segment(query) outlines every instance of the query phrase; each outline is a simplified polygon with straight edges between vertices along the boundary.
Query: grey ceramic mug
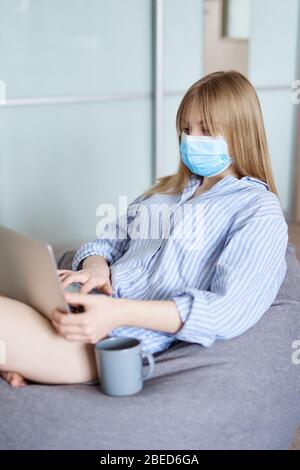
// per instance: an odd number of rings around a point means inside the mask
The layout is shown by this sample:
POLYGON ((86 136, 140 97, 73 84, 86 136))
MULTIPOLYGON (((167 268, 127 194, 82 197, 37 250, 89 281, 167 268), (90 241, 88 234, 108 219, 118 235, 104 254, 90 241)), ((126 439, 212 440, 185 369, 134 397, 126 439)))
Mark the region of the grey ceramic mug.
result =
POLYGON ((149 352, 142 349, 141 343, 138 339, 130 337, 112 337, 99 341, 95 346, 95 352, 101 390, 107 395, 116 396, 124 396, 136 394, 142 390, 144 381, 151 377, 154 371, 155 363, 153 355, 149 352), (143 358, 147 358, 149 365, 149 371, 145 374, 143 371, 143 358))

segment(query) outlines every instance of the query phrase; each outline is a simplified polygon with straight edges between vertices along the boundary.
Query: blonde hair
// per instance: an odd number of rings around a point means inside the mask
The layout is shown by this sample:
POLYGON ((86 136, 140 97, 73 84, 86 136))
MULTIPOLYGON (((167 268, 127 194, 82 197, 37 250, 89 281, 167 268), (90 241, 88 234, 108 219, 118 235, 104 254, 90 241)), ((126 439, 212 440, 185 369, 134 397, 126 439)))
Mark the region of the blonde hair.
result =
MULTIPOLYGON (((176 126, 179 146, 182 132, 192 117, 203 122, 205 127, 212 136, 222 135, 227 141, 230 156, 234 157, 235 168, 239 177, 250 176, 257 178, 268 184, 270 191, 277 194, 271 167, 265 130, 262 113, 258 97, 254 88, 247 78, 237 71, 220 71, 209 74, 195 83, 188 89, 179 106, 176 118, 176 126)), ((182 191, 191 175, 190 171, 180 159, 177 173, 158 178, 158 182, 143 194, 150 195, 157 193, 175 194, 182 191)))

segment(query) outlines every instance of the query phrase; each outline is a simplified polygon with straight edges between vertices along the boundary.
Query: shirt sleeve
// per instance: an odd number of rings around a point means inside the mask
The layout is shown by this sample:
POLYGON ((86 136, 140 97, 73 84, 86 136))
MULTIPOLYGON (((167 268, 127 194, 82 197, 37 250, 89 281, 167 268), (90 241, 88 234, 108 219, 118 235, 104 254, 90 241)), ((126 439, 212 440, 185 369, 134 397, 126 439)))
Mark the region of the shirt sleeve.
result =
POLYGON ((108 228, 101 232, 96 239, 83 245, 75 252, 72 263, 72 270, 75 271, 80 269, 81 263, 87 257, 95 255, 102 256, 111 264, 112 264, 125 253, 128 247, 130 239, 128 232, 128 225, 134 220, 139 201, 140 202, 144 196, 143 194, 133 200, 128 206, 126 214, 117 218, 117 219, 105 226, 108 228))
POLYGON ((175 334, 176 338, 183 341, 209 346, 213 344, 216 339, 229 339, 239 336, 255 324, 268 309, 275 299, 285 275, 287 267, 285 258, 288 239, 287 225, 280 208, 276 211, 266 207, 261 207, 252 215, 243 214, 233 223, 228 235, 222 252, 217 262, 210 287, 208 291, 186 286, 173 297, 184 325, 175 334))

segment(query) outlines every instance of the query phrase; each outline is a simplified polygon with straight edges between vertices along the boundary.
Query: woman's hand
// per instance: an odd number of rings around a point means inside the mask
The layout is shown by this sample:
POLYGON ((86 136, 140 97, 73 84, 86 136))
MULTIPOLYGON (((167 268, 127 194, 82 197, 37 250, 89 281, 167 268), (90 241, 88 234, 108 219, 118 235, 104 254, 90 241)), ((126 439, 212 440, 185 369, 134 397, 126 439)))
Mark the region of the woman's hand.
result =
POLYGON ((77 305, 83 305, 86 311, 79 314, 65 313, 55 309, 52 312, 51 321, 57 332, 59 334, 69 340, 95 344, 98 341, 106 337, 110 330, 121 325, 120 318, 120 310, 118 306, 118 300, 105 295, 73 293, 66 292, 64 295, 67 303, 77 305))
POLYGON ((83 264, 83 269, 78 271, 64 270, 57 270, 63 288, 64 288, 73 283, 78 282, 82 284, 80 291, 81 294, 86 294, 95 288, 104 294, 111 295, 113 291, 112 288, 110 278, 110 270, 105 259, 102 257, 96 256, 94 257, 90 257, 85 260, 83 264))

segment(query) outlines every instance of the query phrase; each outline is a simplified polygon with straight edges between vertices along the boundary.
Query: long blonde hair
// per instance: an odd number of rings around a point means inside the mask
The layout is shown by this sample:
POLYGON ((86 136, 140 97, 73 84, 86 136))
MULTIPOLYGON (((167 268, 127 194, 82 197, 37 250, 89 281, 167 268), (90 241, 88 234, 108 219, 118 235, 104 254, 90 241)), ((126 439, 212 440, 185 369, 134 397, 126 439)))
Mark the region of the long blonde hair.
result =
MULTIPOLYGON (((202 120, 210 135, 221 135, 227 140, 229 153, 235 160, 235 168, 240 177, 248 175, 266 182, 273 193, 277 194, 271 167, 265 130, 262 113, 258 97, 254 88, 247 78, 237 71, 222 71, 209 74, 193 84, 186 92, 179 106, 176 117, 176 127, 179 146, 181 139, 181 135, 183 130, 192 117, 202 120)), ((182 191, 191 175, 190 171, 180 159, 177 173, 158 178, 158 182, 143 194, 150 195, 157 193, 164 193, 175 194, 182 191)))

